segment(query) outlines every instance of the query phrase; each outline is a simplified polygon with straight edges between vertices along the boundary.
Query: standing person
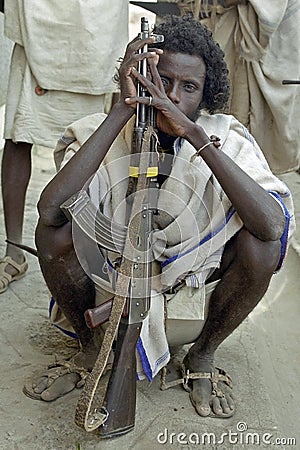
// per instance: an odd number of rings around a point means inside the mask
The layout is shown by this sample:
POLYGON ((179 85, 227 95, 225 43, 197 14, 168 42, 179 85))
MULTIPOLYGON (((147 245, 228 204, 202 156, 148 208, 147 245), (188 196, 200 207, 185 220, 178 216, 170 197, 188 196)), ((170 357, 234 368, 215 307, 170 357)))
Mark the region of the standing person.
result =
MULTIPOLYGON (((225 58, 229 71, 231 90, 228 111, 247 127, 257 141, 263 152, 273 173, 280 174, 297 170, 300 164, 300 130, 299 126, 300 108, 300 91, 297 85, 281 85, 284 79, 300 80, 300 0, 292 0, 280 1, 266 0, 262 2, 255 0, 175 0, 178 6, 178 14, 191 13, 213 32, 214 39, 219 43, 225 54, 225 58)), ((158 0, 158 4, 170 2, 158 0)), ((160 16, 157 20, 164 20, 160 16)))
MULTIPOLYGON (((13 0, 5 2, 5 35, 15 43, 11 63, 4 132, 5 144, 2 161, 2 192, 6 234, 9 241, 21 243, 23 226, 26 193, 31 174, 31 151, 34 144, 53 149, 62 132, 67 125, 86 115, 104 111, 113 93, 119 91, 113 78, 118 58, 123 54, 128 38, 128 2, 110 2, 106 0, 96 0, 83 2, 76 0, 69 1, 67 7, 59 0, 50 2, 37 0, 13 0)), ((5 292, 11 282, 19 279, 25 275, 28 265, 22 250, 8 243, 5 253, 5 257, 0 260, 0 293, 5 292)))
POLYGON ((152 287, 154 298, 151 302, 150 316, 153 307, 160 312, 141 330, 142 342, 137 349, 145 375, 150 379, 167 363, 169 355, 164 346, 193 343, 184 360, 185 369, 195 375, 189 379, 192 402, 200 416, 230 417, 235 410, 230 378, 215 366, 215 351, 222 343, 243 321, 263 297, 274 272, 280 269, 286 251, 287 241, 295 226, 290 192, 284 184, 272 174, 260 149, 248 130, 232 116, 219 113, 225 106, 229 95, 229 85, 226 66, 221 49, 213 40, 210 32, 189 16, 179 17, 171 16, 154 31, 165 36, 164 43, 154 44, 154 38, 136 39, 129 43, 119 71, 121 96, 107 116, 97 114, 77 121, 64 132, 69 143, 61 141, 56 148, 57 162, 61 168, 43 191, 38 206, 40 217, 36 232, 36 241, 41 268, 50 291, 61 313, 65 315, 79 339, 81 348, 71 361, 57 363, 23 389, 31 397, 50 402, 75 388, 93 366, 99 350, 93 330, 87 327, 83 313, 105 299, 103 293, 113 280, 102 280, 96 271, 106 264, 106 275, 118 268, 120 255, 109 253, 105 262, 101 261, 97 245, 95 255, 91 254, 91 246, 82 238, 78 246, 70 223, 60 206, 82 188, 88 193, 94 205, 120 225, 126 224, 126 197, 129 176, 132 132, 137 103, 152 105, 156 110, 159 163, 157 211, 151 241, 158 277, 152 287), (149 79, 137 72, 138 62, 144 57, 148 62, 149 79), (152 343, 161 345, 161 352, 153 362, 150 358, 152 343), (148 92, 146 97, 137 97, 136 84, 137 79, 148 92), (154 326, 154 339, 142 337, 154 326), (146 43, 150 46, 148 53, 139 53, 146 43))

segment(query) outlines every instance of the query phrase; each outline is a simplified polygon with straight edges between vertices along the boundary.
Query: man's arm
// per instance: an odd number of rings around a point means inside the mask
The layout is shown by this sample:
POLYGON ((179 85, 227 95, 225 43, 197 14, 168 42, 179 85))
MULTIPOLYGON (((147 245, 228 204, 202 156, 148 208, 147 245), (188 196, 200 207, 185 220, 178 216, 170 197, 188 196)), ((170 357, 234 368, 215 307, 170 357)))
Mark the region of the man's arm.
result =
POLYGON ((123 102, 118 102, 113 107, 110 113, 107 117, 79 150, 61 170, 56 175, 45 188, 42 193, 38 205, 40 218, 46 225, 59 226, 63 224, 67 220, 60 208, 61 204, 82 188, 87 181, 97 170, 111 145, 123 127, 134 113, 134 109, 126 107, 123 102))
MULTIPOLYGON (((216 149, 213 145, 209 145, 201 151, 201 156, 217 178, 227 196, 238 213, 248 231, 258 238, 264 241, 273 240, 278 240, 281 236, 284 230, 285 224, 285 217, 281 207, 273 197, 267 192, 255 181, 244 172, 233 160, 221 151, 216 149)), ((152 104, 159 112, 157 116, 158 127, 164 132, 170 135, 183 137, 193 145, 195 149, 199 149, 209 142, 209 138, 201 126, 193 122, 179 110, 175 104, 168 98, 159 80, 159 75, 155 66, 152 66, 153 78, 156 84, 147 79, 142 77, 136 70, 132 71, 133 75, 144 85, 153 98, 152 104)), ((144 102, 143 98, 129 98, 125 100, 129 104, 134 101, 144 102)))
MULTIPOLYGON (((283 232, 285 225, 285 218, 282 209, 275 199, 256 182, 249 176, 227 155, 211 144, 201 151, 201 156, 206 163, 210 168, 218 180, 232 204, 237 211, 247 230, 261 240, 276 240, 280 238, 283 232)), ((204 139, 202 128, 195 124, 194 131, 191 131, 187 139, 197 148, 199 148, 198 142, 204 139)))
POLYGON ((38 208, 41 222, 47 226, 62 226, 67 220, 60 208, 60 205, 83 187, 86 182, 94 175, 105 156, 111 145, 125 125, 135 112, 136 104, 130 106, 123 101, 127 96, 136 96, 136 84, 134 79, 131 74, 131 68, 138 66, 139 61, 143 58, 151 59, 155 61, 161 50, 152 49, 141 57, 138 50, 146 44, 153 44, 155 38, 151 37, 144 40, 134 40, 128 44, 124 58, 119 71, 121 93, 119 101, 113 106, 111 111, 107 117, 73 157, 56 175, 45 188, 42 193, 38 204, 38 208))

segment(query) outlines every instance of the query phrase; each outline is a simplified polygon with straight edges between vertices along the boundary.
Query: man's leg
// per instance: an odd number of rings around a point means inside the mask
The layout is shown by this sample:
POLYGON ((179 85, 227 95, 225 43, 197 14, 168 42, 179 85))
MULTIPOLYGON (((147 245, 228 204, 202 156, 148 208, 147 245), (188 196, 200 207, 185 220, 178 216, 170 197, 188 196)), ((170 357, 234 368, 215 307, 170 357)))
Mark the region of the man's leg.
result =
MULTIPOLYGON (((211 296, 208 317, 199 338, 191 348, 184 361, 185 365, 193 372, 210 372, 214 366, 214 353, 221 343, 235 330, 254 308, 262 298, 266 291, 279 259, 280 249, 280 242, 262 242, 243 228, 225 247, 220 269, 216 270, 208 282, 221 279, 211 296)), ((211 390, 211 383, 208 379, 194 380, 191 396, 192 401, 198 413, 202 416, 208 416, 211 412, 210 400, 211 390)), ((233 408, 232 397, 228 395, 220 401, 216 398, 212 407, 214 414, 230 413, 233 408)))
MULTIPOLYGON (((36 242, 41 269, 48 287, 53 297, 73 327, 78 336, 81 348, 78 354, 74 358, 74 362, 78 367, 82 367, 86 369, 92 369, 96 359, 99 349, 99 343, 95 342, 96 337, 94 332, 87 327, 84 317, 84 313, 87 309, 95 307, 95 291, 94 284, 84 271, 79 263, 74 251, 71 231, 71 224, 67 223, 61 227, 56 227, 46 226, 39 223, 36 230, 36 242)), ((37 379, 33 385, 35 393, 41 394, 42 399, 48 401, 54 400, 75 388, 76 384, 80 379, 80 375, 76 373, 71 373, 58 378, 48 389, 48 382, 47 377, 41 377, 37 379)))
MULTIPOLYGON (((6 233, 7 239, 17 243, 22 243, 22 238, 25 201, 26 193, 31 174, 31 152, 32 144, 22 142, 17 144, 14 143, 10 140, 6 140, 3 153, 1 173, 2 171, 2 193, 6 233)), ((16 263, 21 265, 25 260, 24 255, 22 250, 14 246, 8 244, 6 250, 6 256, 10 256, 16 263)), ((11 275, 15 275, 18 273, 17 269, 9 264, 6 264, 5 271, 11 275)), ((2 284, 0 281, 0 289, 2 284)))

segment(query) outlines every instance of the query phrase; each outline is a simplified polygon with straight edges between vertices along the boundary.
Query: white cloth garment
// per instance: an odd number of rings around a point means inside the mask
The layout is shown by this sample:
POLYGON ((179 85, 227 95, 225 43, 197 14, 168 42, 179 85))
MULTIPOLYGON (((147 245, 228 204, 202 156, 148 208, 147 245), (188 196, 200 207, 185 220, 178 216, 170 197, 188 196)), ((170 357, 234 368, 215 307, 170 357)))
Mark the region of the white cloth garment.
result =
POLYGON ((128 1, 90 0, 70 0, 66 3, 59 0, 10 0, 5 3, 5 35, 14 42, 24 47, 29 65, 37 82, 42 88, 50 90, 59 90, 97 95, 116 91, 112 78, 118 58, 123 56, 128 40, 128 1))
POLYGON ((128 2, 110 2, 106 0, 75 0, 65 3, 58 0, 47 1, 43 0, 10 0, 5 3, 5 35, 15 43, 11 61, 6 107, 4 138, 17 142, 25 142, 53 149, 66 126, 80 118, 95 113, 109 110, 113 93, 120 89, 113 79, 119 58, 123 55, 128 39, 128 2))

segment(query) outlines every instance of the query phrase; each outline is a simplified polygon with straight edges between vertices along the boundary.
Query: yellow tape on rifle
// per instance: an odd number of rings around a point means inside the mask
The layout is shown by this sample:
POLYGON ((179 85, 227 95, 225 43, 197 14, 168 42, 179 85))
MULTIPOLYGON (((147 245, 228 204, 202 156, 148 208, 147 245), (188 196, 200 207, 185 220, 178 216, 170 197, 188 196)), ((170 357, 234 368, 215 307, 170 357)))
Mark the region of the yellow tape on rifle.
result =
MULTIPOLYGON (((149 167, 147 170, 147 177, 156 177, 158 174, 158 167, 152 166, 154 167, 149 167)), ((135 166, 129 166, 129 176, 132 177, 138 177, 139 173, 139 167, 135 166)))

